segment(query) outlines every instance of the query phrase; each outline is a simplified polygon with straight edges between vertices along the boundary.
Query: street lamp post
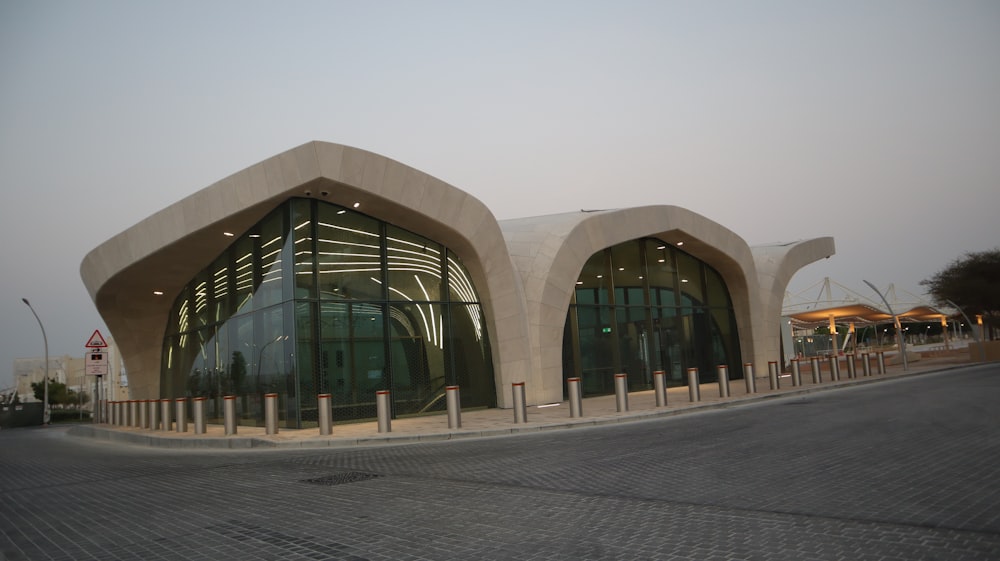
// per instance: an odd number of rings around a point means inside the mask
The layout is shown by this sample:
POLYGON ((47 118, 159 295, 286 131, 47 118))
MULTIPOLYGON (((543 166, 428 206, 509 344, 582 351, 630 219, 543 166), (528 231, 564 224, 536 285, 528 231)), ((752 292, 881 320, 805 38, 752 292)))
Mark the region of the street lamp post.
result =
POLYGON ((46 333, 43 325, 38 315, 33 308, 30 303, 25 297, 21 299, 29 308, 35 317, 41 329, 43 337, 45 357, 45 377, 43 381, 43 425, 48 425, 50 421, 50 414, 48 396, 49 361, 47 339, 46 333))
POLYGON ((256 375, 258 392, 262 392, 260 382, 261 370, 262 362, 265 350, 271 345, 280 341, 286 340, 290 337, 287 335, 279 335, 274 339, 269 341, 263 345, 258 355, 258 359, 256 367, 256 375))
POLYGON ((873 284, 866 280, 862 280, 879 295, 886 307, 889 313, 893 318, 900 350, 902 357, 903 370, 908 371, 908 362, 906 354, 905 339, 901 329, 900 321, 897 315, 893 311, 887 300, 877 288, 873 284))

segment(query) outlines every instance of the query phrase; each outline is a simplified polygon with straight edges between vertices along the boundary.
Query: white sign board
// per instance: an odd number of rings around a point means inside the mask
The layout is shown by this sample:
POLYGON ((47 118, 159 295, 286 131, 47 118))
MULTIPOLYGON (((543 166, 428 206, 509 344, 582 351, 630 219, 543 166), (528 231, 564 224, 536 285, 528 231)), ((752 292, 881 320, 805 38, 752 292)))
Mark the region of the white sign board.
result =
POLYGON ((86 353, 85 360, 85 371, 86 375, 104 375, 108 374, 108 353, 101 350, 94 350, 86 353))

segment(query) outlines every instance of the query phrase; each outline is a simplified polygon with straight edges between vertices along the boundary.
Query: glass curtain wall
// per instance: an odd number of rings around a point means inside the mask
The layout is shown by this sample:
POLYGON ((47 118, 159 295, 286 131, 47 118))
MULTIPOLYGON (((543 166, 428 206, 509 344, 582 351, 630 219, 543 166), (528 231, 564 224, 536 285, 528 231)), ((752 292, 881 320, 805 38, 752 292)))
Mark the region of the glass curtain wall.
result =
POLYGON ((183 290, 173 306, 164 342, 161 384, 163 398, 206 396, 209 421, 222 422, 222 395, 236 395, 239 423, 262 426, 264 394, 278 393, 280 424, 290 428, 316 426, 318 394, 331 393, 335 422, 374 418, 374 391, 390 389, 394 417, 445 410, 444 386, 459 384, 464 408, 496 406, 492 361, 479 298, 460 259, 440 244, 352 210, 309 199, 291 199, 238 239, 183 290))
POLYGON ((629 390, 651 389, 653 371, 664 370, 669 386, 686 385, 686 368, 698 367, 703 382, 717 380, 717 365, 726 364, 731 378, 742 378, 739 342, 729 291, 720 275, 708 265, 676 248, 656 239, 645 238, 631 241, 597 252, 586 262, 577 281, 564 332, 563 359, 565 377, 580 377, 584 395, 614 394, 614 373, 627 373, 629 390))

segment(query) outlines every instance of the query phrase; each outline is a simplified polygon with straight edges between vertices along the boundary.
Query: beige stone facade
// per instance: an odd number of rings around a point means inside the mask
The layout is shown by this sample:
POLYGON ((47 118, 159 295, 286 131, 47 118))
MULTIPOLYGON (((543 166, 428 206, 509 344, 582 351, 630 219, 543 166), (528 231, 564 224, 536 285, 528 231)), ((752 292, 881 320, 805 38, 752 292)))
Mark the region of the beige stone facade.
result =
POLYGON ((460 256, 478 291, 486 317, 499 406, 509 406, 511 383, 525 381, 530 403, 561 401, 563 394, 562 335, 571 296, 583 263, 597 251, 639 237, 656 237, 670 243, 683 242, 683 250, 718 270, 731 291, 743 360, 758 363, 778 359, 781 304, 787 283, 800 267, 835 253, 832 237, 752 249, 739 235, 704 217, 679 207, 661 205, 593 212, 579 212, 498 222, 486 206, 468 193, 391 159, 355 148, 313 141, 271 158, 224 179, 143 220, 90 252, 80 265, 83 281, 116 341, 128 370, 131 399, 160 398, 159 380, 164 332, 171 305, 181 289, 232 242, 224 233, 243 232, 291 197, 315 198, 351 208, 446 245, 460 256))

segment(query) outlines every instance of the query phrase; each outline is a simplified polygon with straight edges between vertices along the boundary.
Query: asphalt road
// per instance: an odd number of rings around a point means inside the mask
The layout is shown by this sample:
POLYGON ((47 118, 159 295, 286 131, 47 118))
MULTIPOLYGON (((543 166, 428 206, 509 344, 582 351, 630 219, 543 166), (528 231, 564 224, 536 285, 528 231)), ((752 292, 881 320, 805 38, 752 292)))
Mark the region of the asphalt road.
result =
POLYGON ((0 431, 0 559, 419 560, 522 559, 526 560, 647 559, 733 560, 738 559, 843 560, 1000 559, 1000 365, 977 366, 648 421, 484 439, 348 449, 219 451, 151 449, 74 437, 55 427, 0 431))

